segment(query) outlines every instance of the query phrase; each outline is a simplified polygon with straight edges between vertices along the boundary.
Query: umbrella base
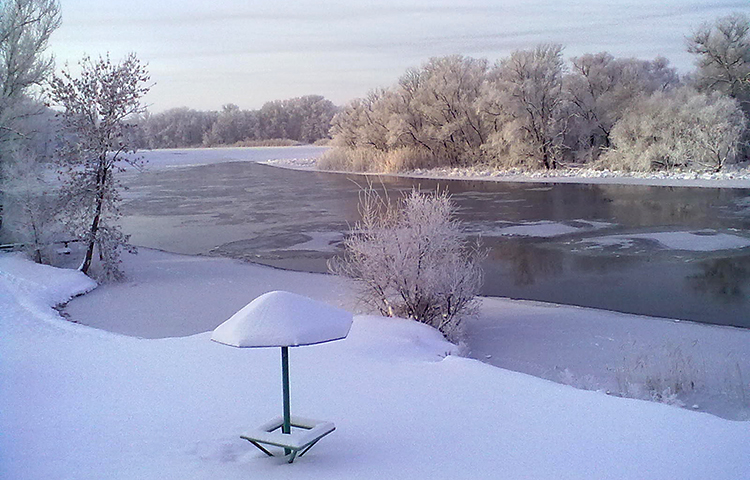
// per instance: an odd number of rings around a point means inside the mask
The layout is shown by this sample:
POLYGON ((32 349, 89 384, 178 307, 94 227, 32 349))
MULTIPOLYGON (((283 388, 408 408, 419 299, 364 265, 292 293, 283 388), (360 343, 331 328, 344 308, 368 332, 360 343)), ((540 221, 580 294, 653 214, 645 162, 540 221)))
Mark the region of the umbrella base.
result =
POLYGON ((332 422, 328 422, 293 416, 291 420, 291 433, 286 434, 281 431, 284 421, 284 417, 277 417, 240 437, 249 441, 267 455, 274 456, 264 445, 284 448, 285 455, 289 455, 288 463, 292 463, 298 456, 302 456, 322 438, 335 430, 335 426, 332 422))

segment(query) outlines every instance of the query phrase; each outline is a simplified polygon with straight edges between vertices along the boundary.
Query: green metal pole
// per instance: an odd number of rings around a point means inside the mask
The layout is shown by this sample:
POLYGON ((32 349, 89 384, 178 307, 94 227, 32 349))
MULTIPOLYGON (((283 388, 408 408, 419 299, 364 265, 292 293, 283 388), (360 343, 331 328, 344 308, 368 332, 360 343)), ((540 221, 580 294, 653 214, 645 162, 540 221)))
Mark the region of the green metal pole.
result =
MULTIPOLYGON (((282 428, 282 433, 287 434, 291 433, 290 397, 289 372, 289 366, 288 347, 284 346, 281 347, 282 369, 283 401, 283 412, 284 422, 282 428)), ((285 448, 285 455, 291 454, 291 450, 285 448)))

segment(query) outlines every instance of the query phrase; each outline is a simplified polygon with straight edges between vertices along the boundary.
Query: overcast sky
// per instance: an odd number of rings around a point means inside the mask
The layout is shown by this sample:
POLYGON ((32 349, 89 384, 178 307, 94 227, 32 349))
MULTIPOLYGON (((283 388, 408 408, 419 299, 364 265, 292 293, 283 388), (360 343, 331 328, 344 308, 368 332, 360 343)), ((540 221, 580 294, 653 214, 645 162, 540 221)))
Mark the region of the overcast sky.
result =
POLYGON ((320 93, 337 104, 365 95, 370 89, 392 85, 407 68, 419 66, 432 56, 459 54, 487 58, 493 62, 517 49, 530 48, 541 42, 563 43, 566 57, 601 51, 647 59, 660 55, 667 57, 684 74, 692 69, 692 58, 685 51, 685 37, 702 23, 738 10, 750 14, 749 0, 729 1, 667 0, 529 0, 470 0, 466 1, 358 0, 326 1, 290 0, 247 1, 235 0, 62 0, 63 26, 53 35, 51 49, 60 68, 66 61, 75 65, 84 54, 96 56, 108 53, 116 60, 133 51, 148 65, 154 85, 146 100, 153 112, 181 106, 204 110, 216 110, 226 103, 234 103, 245 109, 256 109, 267 101, 320 93))

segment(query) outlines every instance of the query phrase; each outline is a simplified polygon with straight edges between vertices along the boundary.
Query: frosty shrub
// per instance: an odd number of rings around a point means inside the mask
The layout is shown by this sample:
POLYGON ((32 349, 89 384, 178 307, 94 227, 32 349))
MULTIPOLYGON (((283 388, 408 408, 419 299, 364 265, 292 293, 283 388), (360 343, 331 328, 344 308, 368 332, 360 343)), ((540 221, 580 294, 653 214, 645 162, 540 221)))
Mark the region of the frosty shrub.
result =
POLYGON ((614 148, 602 157, 602 165, 607 168, 636 171, 660 170, 681 167, 699 170, 719 171, 727 164, 735 162, 738 157, 741 140, 746 127, 746 121, 737 101, 717 92, 701 93, 684 86, 669 93, 658 92, 637 102, 614 126, 611 136, 614 148))
POLYGON ((451 340, 457 339, 462 318, 475 312, 477 305, 476 296, 482 284, 483 276, 480 264, 484 254, 477 248, 471 248, 463 237, 461 223, 454 218, 455 206, 445 192, 429 194, 414 190, 405 195, 394 204, 371 187, 360 193, 360 211, 362 218, 344 242, 345 254, 330 261, 329 268, 332 272, 356 280, 361 288, 362 300, 384 315, 410 318, 435 327, 451 340))

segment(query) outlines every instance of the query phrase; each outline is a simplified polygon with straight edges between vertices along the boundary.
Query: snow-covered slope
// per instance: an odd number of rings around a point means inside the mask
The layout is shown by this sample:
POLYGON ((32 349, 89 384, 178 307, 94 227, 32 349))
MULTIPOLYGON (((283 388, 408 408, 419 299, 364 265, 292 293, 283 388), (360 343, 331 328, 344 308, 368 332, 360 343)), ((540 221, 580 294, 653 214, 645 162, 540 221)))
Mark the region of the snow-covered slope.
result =
POLYGON ((619 478, 741 479, 750 477, 750 430, 746 424, 654 403, 616 398, 580 390, 448 354, 454 349, 429 327, 404 320, 358 315, 346 340, 291 350, 292 410, 298 414, 335 422, 338 429, 293 465, 266 456, 238 437, 243 431, 279 414, 280 380, 277 349, 235 349, 212 342, 208 333, 182 338, 146 340, 112 334, 63 321, 50 306, 92 287, 86 278, 75 272, 37 266, 6 254, 0 259, 0 479, 17 480, 48 478, 73 479, 353 479, 473 478, 544 479, 619 478))

